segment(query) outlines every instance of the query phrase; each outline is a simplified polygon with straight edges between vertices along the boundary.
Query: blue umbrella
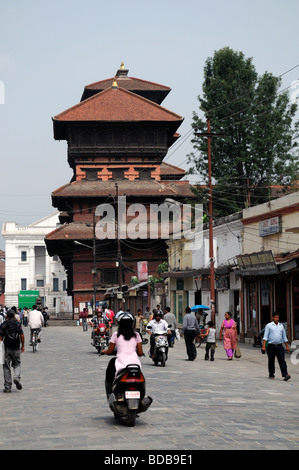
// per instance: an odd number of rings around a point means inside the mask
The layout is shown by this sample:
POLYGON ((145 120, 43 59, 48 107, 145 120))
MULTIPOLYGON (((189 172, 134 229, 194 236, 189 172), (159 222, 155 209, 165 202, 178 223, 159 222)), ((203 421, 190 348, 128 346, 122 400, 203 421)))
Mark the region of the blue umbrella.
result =
POLYGON ((192 311, 198 310, 201 309, 211 309, 207 306, 203 305, 196 305, 192 307, 191 310, 192 311))

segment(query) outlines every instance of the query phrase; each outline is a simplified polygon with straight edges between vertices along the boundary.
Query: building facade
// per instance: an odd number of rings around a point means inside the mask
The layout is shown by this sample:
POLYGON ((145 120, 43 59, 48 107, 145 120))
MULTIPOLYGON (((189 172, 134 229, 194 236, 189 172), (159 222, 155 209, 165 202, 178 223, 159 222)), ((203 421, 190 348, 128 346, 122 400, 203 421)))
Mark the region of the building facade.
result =
POLYGON ((50 313, 53 314, 72 311, 71 299, 67 294, 67 279, 65 271, 58 257, 50 257, 47 253, 44 239, 47 233, 57 227, 59 223, 58 213, 56 212, 27 226, 21 226, 14 222, 7 222, 3 224, 2 232, 5 242, 5 303, 8 307, 25 305, 26 301, 33 304, 36 297, 41 297, 43 305, 48 307, 50 313))
MULTIPOLYGON (((169 271, 161 274, 167 279, 168 287, 169 302, 172 310, 175 314, 180 325, 182 325, 185 308, 200 304, 210 307, 210 273, 209 250, 209 230, 204 226, 202 232, 201 242, 193 249, 192 240, 181 239, 168 242, 168 249, 169 271)), ((214 276, 215 296, 215 318, 217 333, 219 331, 225 312, 230 311, 237 320, 239 326, 239 311, 241 280, 234 266, 234 260, 237 255, 242 253, 242 234, 243 226, 241 221, 242 213, 238 213, 231 216, 225 217, 214 222, 213 233, 214 266, 215 270, 214 276)), ((207 320, 211 319, 209 314, 207 320)))
POLYGON ((237 257, 238 270, 242 281, 241 298, 242 337, 255 339, 258 334, 270 320, 273 312, 279 313, 281 322, 283 322, 287 332, 289 340, 299 339, 299 192, 295 192, 288 195, 248 209, 244 210, 242 221, 244 227, 243 232, 242 255, 237 257))
MULTIPOLYGON (((216 329, 219 330, 225 311, 230 311, 238 322, 238 329, 241 341, 257 344, 259 336, 265 325, 271 321, 273 312, 279 313, 281 321, 284 325, 290 342, 299 339, 299 192, 294 192, 260 205, 249 208, 240 213, 215 221, 213 227, 215 270, 216 329)), ((196 250, 190 251, 189 242, 178 240, 169 242, 169 272, 163 273, 163 277, 167 278, 170 304, 181 324, 185 307, 200 304, 210 307, 209 230, 203 230, 202 246, 196 250)))

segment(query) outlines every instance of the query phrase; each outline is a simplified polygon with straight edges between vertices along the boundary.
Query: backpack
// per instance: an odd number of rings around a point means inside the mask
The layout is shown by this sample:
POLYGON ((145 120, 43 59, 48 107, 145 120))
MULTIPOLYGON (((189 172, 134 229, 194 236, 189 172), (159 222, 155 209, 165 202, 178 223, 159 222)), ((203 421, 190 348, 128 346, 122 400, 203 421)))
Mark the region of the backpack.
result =
POLYGON ((20 335, 19 326, 17 322, 15 321, 6 321, 5 328, 3 328, 5 334, 4 339, 5 348, 6 347, 12 349, 18 349, 20 344, 20 335))

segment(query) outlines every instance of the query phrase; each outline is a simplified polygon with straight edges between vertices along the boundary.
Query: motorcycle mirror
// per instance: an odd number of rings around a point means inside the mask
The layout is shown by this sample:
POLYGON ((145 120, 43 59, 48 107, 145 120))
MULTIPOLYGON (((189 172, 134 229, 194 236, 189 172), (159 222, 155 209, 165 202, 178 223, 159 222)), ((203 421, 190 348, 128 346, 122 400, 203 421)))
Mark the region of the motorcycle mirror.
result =
POLYGON ((169 323, 168 328, 171 328, 172 326, 172 324, 170 324, 169 323))

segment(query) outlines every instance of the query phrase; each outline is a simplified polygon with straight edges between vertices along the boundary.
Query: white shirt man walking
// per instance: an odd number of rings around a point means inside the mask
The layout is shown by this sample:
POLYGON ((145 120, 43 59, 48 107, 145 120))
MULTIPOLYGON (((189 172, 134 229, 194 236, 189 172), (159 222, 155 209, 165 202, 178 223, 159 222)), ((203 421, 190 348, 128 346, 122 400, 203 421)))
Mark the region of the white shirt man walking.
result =
POLYGON ((262 351, 265 352, 266 348, 266 342, 268 343, 267 350, 268 358, 268 362, 269 378, 274 380, 275 374, 275 357, 277 358, 280 368, 281 374, 285 381, 289 380, 291 377, 288 373, 283 344, 285 344, 287 352, 289 352, 289 348, 288 341, 284 327, 279 321, 279 314, 274 313, 272 322, 267 324, 265 330, 263 340, 262 351))

